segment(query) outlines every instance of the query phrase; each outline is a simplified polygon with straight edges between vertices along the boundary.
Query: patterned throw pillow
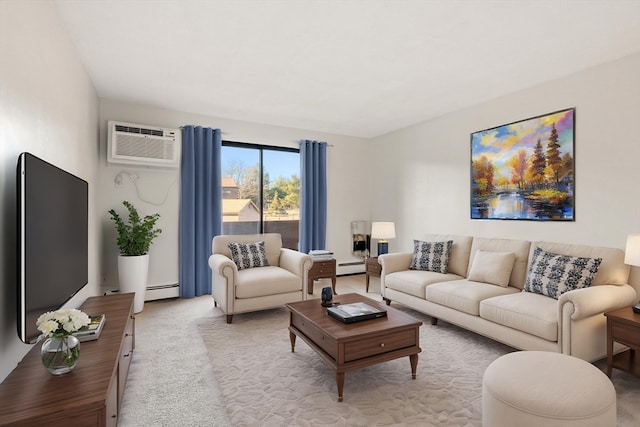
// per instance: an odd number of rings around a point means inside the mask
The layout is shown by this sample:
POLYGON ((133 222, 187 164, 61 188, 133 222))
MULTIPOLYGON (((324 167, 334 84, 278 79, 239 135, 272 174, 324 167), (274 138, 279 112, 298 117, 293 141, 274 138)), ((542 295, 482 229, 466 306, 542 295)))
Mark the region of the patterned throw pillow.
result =
POLYGON ((267 260, 264 241, 260 241, 253 243, 238 243, 232 242, 227 245, 230 251, 232 259, 237 266, 238 270, 259 267, 269 266, 268 260, 267 260))
POLYGON ((448 273, 448 264, 449 256, 453 242, 452 240, 439 242, 427 242, 416 240, 414 240, 414 246, 410 268, 413 270, 418 270, 431 271, 445 274, 448 273))
POLYGON ((530 267, 529 265, 527 276, 524 287, 524 291, 536 293, 548 296, 557 299, 564 293, 572 290, 589 287, 599 268, 603 258, 597 258, 575 257, 552 253, 545 251, 538 246, 534 250, 530 267))

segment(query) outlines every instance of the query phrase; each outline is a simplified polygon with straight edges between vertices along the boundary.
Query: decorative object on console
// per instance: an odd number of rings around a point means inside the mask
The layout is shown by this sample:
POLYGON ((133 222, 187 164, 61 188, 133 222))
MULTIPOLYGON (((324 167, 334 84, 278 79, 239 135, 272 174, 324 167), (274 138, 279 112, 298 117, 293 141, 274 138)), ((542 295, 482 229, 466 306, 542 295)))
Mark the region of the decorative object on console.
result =
POLYGON ((125 223, 114 209, 108 211, 115 224, 118 235, 117 242, 120 252, 118 259, 118 271, 120 292, 124 293, 135 292, 134 312, 139 314, 143 309, 147 282, 149 261, 148 254, 151 243, 163 230, 154 227, 160 217, 157 213, 141 218, 136 209, 129 201, 123 201, 123 205, 128 209, 128 223, 125 223))
POLYGON ((371 237, 375 239, 379 239, 378 246, 378 255, 380 255, 388 253, 388 243, 386 239, 392 239, 396 237, 395 230, 395 226, 393 222, 373 222, 372 225, 371 237))
POLYGON ((640 266, 640 234, 630 234, 627 238, 624 260, 625 264, 636 266, 640 266))
POLYGON ((313 261, 316 261, 329 260, 333 259, 333 251, 327 250, 322 250, 319 249, 315 250, 311 250, 309 251, 309 255, 311 256, 313 261))
POLYGON ((354 256, 361 257, 365 260, 370 254, 370 244, 369 225, 368 221, 352 221, 351 225, 352 243, 353 241, 352 253, 354 256))
POLYGON ((472 133, 471 138, 471 194, 470 213, 471 219, 497 219, 559 221, 575 221, 574 159, 575 107, 472 133))
POLYGON ((37 329, 42 332, 42 336, 46 338, 41 347, 41 360, 46 369, 53 375, 60 375, 69 372, 74 369, 80 354, 80 341, 73 334, 73 333, 90 324, 90 317, 85 313, 76 309, 62 309, 51 312, 47 312, 41 315, 36 321, 37 329))
POLYGON ((332 288, 330 287, 324 287, 323 289, 322 287, 321 298, 321 305, 327 307, 332 306, 333 304, 333 295, 332 288))

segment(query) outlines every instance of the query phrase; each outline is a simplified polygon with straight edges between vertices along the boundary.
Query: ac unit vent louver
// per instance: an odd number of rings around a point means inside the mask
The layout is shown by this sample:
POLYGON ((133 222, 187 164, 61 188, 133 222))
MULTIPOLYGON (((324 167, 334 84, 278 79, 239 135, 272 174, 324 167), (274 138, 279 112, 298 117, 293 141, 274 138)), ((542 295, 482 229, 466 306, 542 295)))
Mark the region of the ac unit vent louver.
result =
POLYGON ((112 163, 117 163, 148 166, 173 167, 178 167, 180 161, 181 135, 179 129, 170 129, 127 123, 109 121, 108 151, 107 160, 112 163))

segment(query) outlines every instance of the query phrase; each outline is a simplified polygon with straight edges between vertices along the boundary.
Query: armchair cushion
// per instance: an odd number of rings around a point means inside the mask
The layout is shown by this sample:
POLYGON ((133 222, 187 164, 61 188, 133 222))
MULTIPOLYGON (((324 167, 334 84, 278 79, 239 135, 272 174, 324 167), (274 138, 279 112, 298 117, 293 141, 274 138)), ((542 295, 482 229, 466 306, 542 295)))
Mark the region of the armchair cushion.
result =
POLYGON ((257 267, 261 267, 270 266, 266 256, 265 245, 265 241, 258 241, 260 242, 246 243, 231 242, 227 245, 229 249, 231 257, 239 270, 247 269, 257 267))
POLYGON ((279 267, 271 266, 260 268, 251 268, 238 271, 238 279, 236 285, 235 294, 236 298, 251 298, 302 291, 302 283, 301 278, 289 271, 279 267))

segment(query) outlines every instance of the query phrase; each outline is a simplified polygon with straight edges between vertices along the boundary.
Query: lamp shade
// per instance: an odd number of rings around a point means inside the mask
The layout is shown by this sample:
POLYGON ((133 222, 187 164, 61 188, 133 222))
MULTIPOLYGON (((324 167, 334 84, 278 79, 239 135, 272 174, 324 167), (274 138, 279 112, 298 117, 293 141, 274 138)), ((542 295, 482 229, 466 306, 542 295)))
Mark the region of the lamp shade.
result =
POLYGON ((624 263, 629 265, 640 266, 640 234, 632 234, 627 237, 624 263))
POLYGON ((396 237, 395 232, 395 226, 393 222, 372 222, 372 238, 377 239, 385 240, 386 239, 391 239, 396 237))

